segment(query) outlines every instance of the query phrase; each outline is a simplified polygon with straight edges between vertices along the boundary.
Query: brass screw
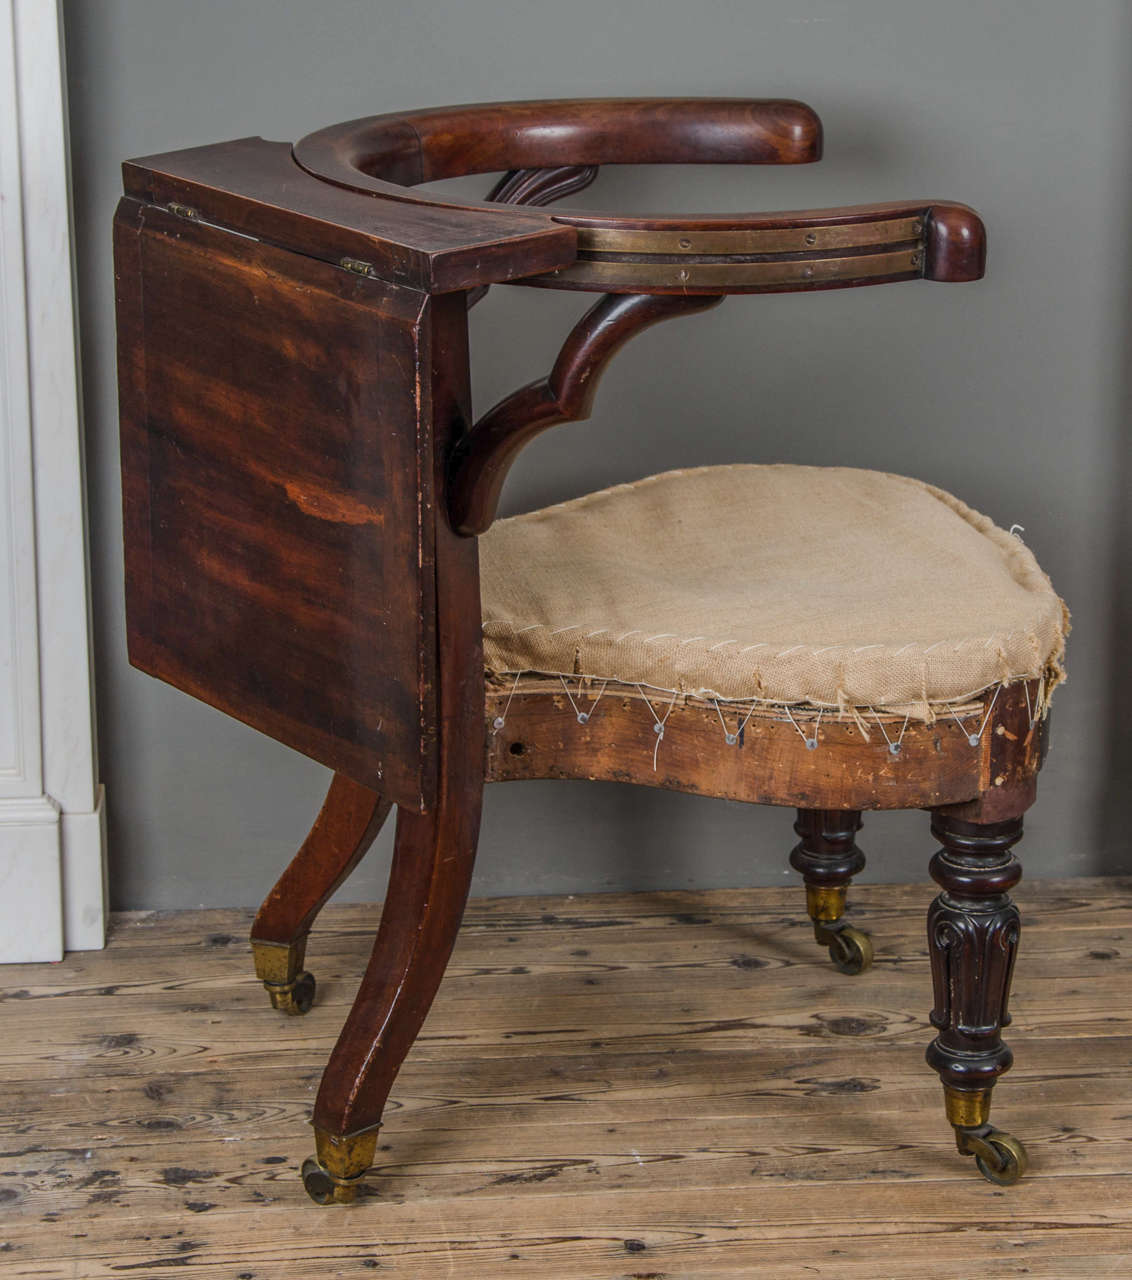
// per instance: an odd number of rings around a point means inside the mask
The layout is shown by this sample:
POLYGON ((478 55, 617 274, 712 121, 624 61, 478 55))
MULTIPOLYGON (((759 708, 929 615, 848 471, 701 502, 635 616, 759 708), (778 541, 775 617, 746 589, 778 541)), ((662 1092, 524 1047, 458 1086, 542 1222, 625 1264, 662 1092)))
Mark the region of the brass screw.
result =
POLYGON ((691 248, 691 241, 686 238, 681 238, 678 243, 680 248, 686 250, 691 248))
POLYGON ((808 245, 815 245, 817 238, 815 233, 811 232, 806 235, 805 242, 808 245))

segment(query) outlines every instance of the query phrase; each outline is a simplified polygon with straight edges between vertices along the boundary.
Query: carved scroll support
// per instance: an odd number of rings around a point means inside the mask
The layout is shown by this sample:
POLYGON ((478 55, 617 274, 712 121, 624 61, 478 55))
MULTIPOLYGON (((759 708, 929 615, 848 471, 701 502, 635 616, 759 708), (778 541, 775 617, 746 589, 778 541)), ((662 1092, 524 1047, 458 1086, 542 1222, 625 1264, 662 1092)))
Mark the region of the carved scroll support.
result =
MULTIPOLYGON (((513 169, 505 172, 486 197, 491 203, 534 206, 543 206, 586 189, 594 182, 599 172, 598 165, 570 165, 557 167, 513 169)), ((470 311, 489 291, 489 284, 468 291, 466 305, 470 311)))
POLYGON ((598 165, 569 165, 557 167, 514 169, 504 174, 488 194, 487 198, 490 202, 534 206, 543 206, 585 189, 595 181, 599 171, 598 165))
POLYGON ((665 319, 707 310, 721 302, 721 296, 643 295, 606 295, 589 310, 569 334, 549 375, 512 393, 489 410, 456 446, 450 472, 449 501, 452 525, 462 534, 483 534, 494 520, 503 484, 517 455, 533 437, 552 426, 589 417, 600 376, 616 352, 635 334, 665 319))

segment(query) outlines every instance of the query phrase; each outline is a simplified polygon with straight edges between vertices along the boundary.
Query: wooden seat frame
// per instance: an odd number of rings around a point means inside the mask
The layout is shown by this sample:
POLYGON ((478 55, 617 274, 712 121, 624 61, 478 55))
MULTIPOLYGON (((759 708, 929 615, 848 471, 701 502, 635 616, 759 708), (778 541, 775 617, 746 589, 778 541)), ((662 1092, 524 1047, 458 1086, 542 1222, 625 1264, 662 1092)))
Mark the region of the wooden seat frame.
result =
POLYGON ((1013 854, 1046 745, 1039 681, 1017 682, 979 696, 967 713, 927 724, 878 715, 875 734, 848 718, 756 711, 731 733, 715 705, 689 698, 674 706, 661 769, 653 770, 654 720, 636 689, 567 688, 558 680, 484 682, 476 537, 490 526, 510 463, 538 431, 588 415, 601 371, 627 339, 651 324, 716 306, 725 294, 823 290, 917 279, 962 282, 982 276, 986 238, 978 216, 961 204, 927 201, 775 214, 612 216, 542 207, 590 184, 601 165, 621 163, 810 163, 821 156, 821 125, 812 109, 793 101, 628 99, 491 104, 377 117, 317 132, 293 147, 251 138, 129 162, 115 226, 130 661, 324 763, 335 775, 313 830, 259 911, 251 934, 257 970, 278 1008, 305 1012, 314 990, 304 966, 307 935, 321 906, 365 853, 394 804, 398 810, 391 880, 370 962, 323 1079, 314 1110, 317 1154, 303 1174, 316 1200, 347 1202, 371 1163, 386 1097, 432 1002, 456 937, 472 874, 484 782, 537 778, 605 778, 798 809, 792 865, 802 873, 816 936, 847 971, 868 967, 869 940, 842 921, 846 887, 865 862, 854 840, 864 809, 927 808, 940 845, 929 869, 942 890, 928 914, 937 1035, 928 1049, 960 1147, 992 1181, 1012 1182, 1025 1166, 1020 1143, 989 1125, 990 1089, 1012 1059, 1001 1038, 1019 923, 1009 892, 1021 874, 1013 854), (497 282, 602 293, 567 339, 552 371, 475 419, 471 416, 466 310, 497 282), (504 173, 485 202, 453 201, 418 185, 472 172, 504 173))

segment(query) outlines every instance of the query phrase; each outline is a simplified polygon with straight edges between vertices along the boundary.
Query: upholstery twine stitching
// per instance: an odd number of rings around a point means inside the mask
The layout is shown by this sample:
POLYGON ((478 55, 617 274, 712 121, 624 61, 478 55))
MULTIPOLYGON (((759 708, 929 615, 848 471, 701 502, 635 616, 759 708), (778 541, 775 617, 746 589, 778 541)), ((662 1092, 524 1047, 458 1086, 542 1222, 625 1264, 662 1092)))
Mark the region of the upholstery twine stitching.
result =
MULTIPOLYGON (((882 711, 886 715, 899 716, 917 700, 902 699, 892 703, 854 703, 824 702, 813 699, 773 699, 754 696, 728 697, 708 688, 689 689, 671 688, 642 681, 587 675, 581 678, 583 682, 599 683, 604 687, 614 685, 643 692, 646 688, 679 700, 691 698, 708 703, 722 703, 729 707, 776 708, 817 715, 828 710, 837 710, 840 716, 847 714, 858 720, 860 710, 882 711)), ((1060 680, 1048 685, 1047 680, 1054 672, 1048 664, 1043 670, 1021 673, 987 683, 967 692, 944 699, 922 698, 919 702, 930 709, 932 714, 957 712, 965 717, 979 713, 981 707, 967 707, 976 702, 992 689, 996 691, 1022 681, 1039 680, 1040 684, 1033 711, 1034 720, 1048 709, 1050 695, 1060 680)), ((490 669, 487 674, 492 677, 528 676, 579 679, 578 674, 529 668, 519 671, 508 669, 490 669)))

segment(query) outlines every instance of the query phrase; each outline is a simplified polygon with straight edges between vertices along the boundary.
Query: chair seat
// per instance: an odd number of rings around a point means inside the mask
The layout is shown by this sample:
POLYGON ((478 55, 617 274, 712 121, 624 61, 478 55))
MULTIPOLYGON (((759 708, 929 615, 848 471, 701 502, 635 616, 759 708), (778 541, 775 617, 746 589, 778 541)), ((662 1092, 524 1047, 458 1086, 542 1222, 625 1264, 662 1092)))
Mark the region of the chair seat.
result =
POLYGON ((907 477, 866 470, 785 465, 730 465, 669 472, 498 522, 480 539, 485 662, 491 673, 538 672, 639 685, 708 698, 820 707, 883 707, 931 720, 941 703, 960 703, 995 685, 1022 678, 1060 679, 1068 613, 1025 544, 944 491, 907 477))

